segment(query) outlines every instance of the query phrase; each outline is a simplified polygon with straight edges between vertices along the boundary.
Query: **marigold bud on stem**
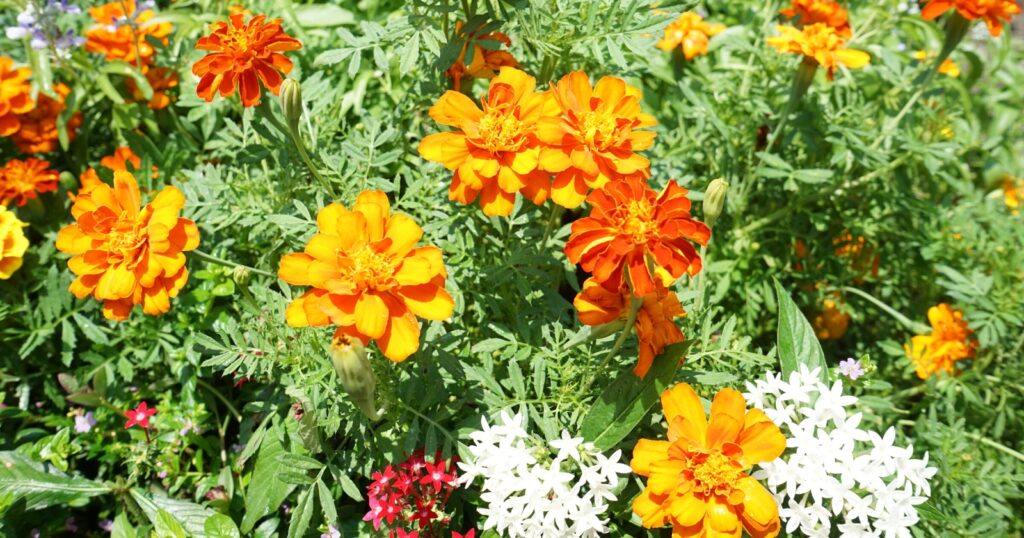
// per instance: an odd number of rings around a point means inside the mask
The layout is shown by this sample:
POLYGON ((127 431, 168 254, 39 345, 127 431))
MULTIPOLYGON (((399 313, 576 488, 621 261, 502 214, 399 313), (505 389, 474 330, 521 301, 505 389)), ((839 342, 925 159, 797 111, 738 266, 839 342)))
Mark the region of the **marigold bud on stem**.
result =
POLYGON ((281 85, 279 95, 282 112, 285 119, 290 129, 295 130, 303 113, 303 106, 301 89, 301 85, 297 80, 291 79, 286 79, 281 85))
POLYGON ((330 351, 334 367, 340 379, 344 389, 363 414, 372 421, 377 421, 381 418, 375 406, 375 378, 363 344, 358 338, 353 338, 346 335, 336 335, 332 340, 330 351))
POLYGON ((703 212, 705 223, 709 226, 713 224, 722 213, 724 208, 725 199, 729 184, 721 178, 717 178, 712 181, 706 189, 703 204, 703 212))

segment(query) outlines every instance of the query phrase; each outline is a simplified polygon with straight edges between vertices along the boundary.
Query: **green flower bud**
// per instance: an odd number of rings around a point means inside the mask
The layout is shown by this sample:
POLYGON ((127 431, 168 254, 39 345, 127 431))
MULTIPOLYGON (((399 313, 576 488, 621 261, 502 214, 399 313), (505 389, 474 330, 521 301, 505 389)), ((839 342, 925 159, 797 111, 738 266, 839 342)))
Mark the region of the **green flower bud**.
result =
POLYGON ((232 271, 232 278, 237 285, 243 286, 247 285, 251 279, 251 272, 249 268, 240 266, 236 266, 232 271))
POLYGON ((358 338, 353 338, 346 335, 336 335, 332 340, 330 351, 333 365, 341 381, 343 388, 355 404, 366 417, 372 421, 377 421, 381 419, 375 404, 375 378, 363 344, 358 338))
POLYGON ((722 179, 718 178, 713 180, 706 189, 703 204, 703 213, 706 224, 710 225, 714 223, 722 213, 724 208, 726 193, 729 187, 728 183, 722 179))
POLYGON ((281 85, 279 95, 280 103, 283 115, 287 123, 291 129, 295 130, 302 115, 303 111, 303 104, 300 84, 297 80, 291 79, 285 79, 281 85))

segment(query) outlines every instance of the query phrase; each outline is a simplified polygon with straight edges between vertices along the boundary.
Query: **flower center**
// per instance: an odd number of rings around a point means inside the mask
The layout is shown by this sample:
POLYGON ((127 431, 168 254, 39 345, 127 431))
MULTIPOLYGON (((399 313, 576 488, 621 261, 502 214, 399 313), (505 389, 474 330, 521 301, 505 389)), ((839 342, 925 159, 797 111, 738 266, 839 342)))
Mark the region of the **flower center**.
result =
POLYGON ((488 110, 479 123, 479 137, 478 144, 492 153, 506 151, 518 151, 526 140, 523 123, 511 113, 512 111, 506 105, 488 110))
POLYGON ((250 33, 246 27, 239 29, 232 28, 228 30, 226 35, 222 40, 222 44, 226 52, 230 53, 236 56, 244 55, 250 53, 251 44, 250 33))
POLYGON ((143 421, 147 419, 147 416, 145 412, 138 411, 136 415, 136 421, 140 421, 139 422, 143 421))
POLYGON ((615 117, 604 112, 589 111, 581 114, 578 124, 580 132, 589 147, 597 149, 603 150, 614 143, 616 139, 617 122, 615 117))
POLYGON ((741 466, 718 450, 708 453, 698 453, 693 455, 690 460, 691 467, 683 471, 683 475, 694 482, 694 491, 706 495, 714 494, 719 495, 725 495, 729 494, 743 474, 741 466))
MULTIPOLYGON (((391 256, 376 252, 371 245, 365 245, 347 253, 348 270, 346 275, 353 281, 358 288, 382 291, 389 289, 394 285, 393 279, 395 271, 394 263, 391 256)), ((343 270, 343 275, 347 272, 343 270)))
POLYGON ((135 257, 135 251, 144 245, 146 239, 145 235, 139 233, 138 222, 133 218, 123 213, 114 226, 113 226, 107 236, 106 249, 109 253, 119 258, 123 261, 134 261, 135 257))
POLYGON ((640 200, 632 200, 625 208, 625 217, 622 222, 621 229, 624 233, 632 236, 634 243, 645 243, 655 230, 656 226, 654 219, 654 208, 650 202, 645 199, 640 200))

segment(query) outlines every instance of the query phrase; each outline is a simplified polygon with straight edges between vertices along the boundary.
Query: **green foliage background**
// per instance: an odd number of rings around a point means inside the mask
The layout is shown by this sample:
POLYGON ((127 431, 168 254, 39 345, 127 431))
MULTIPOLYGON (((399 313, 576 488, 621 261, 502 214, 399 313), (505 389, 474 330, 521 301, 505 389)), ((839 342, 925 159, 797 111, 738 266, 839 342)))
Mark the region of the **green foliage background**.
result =
MULTIPOLYGON (((0 39, 0 53, 33 65, 41 91, 54 79, 74 88, 68 108, 85 116, 76 139, 45 158, 68 176, 37 207, 18 210, 32 243, 24 268, 0 285, 0 456, 16 470, 0 470, 0 533, 23 537, 33 527, 55 535, 72 514, 87 535, 97 535, 96 522, 116 518, 117 535, 315 536, 334 523, 348 536, 368 536, 363 495, 369 473, 421 447, 456 455, 481 418, 509 409, 525 411, 537 433, 553 439, 563 428, 577 432, 600 391, 634 363, 635 343, 605 361, 614 337, 590 340, 570 304, 583 279, 561 252, 571 221, 585 213, 518 204, 510 219, 486 218, 477 207, 447 202, 449 172, 418 157, 416 143, 438 128, 425 112, 448 85, 443 75, 462 45, 451 37, 456 19, 509 33, 514 57, 544 85, 573 70, 623 77, 644 91, 643 108, 659 120, 651 158, 653 186, 676 178, 698 202, 711 179, 722 176, 732 185, 705 259, 704 294, 693 280, 677 283, 688 341, 685 364, 670 380, 694 383, 704 397, 777 369, 775 278, 810 318, 837 289, 852 323, 843 338, 823 343, 825 361, 833 367, 847 357, 869 358, 876 370, 851 388, 868 407, 867 421, 881 431, 891 424, 939 469, 915 535, 1012 536, 1024 532, 1023 387, 1017 374, 1024 366, 1024 217, 1010 213, 1000 191, 1004 177, 1024 177, 1024 42, 1010 34, 992 40, 979 24, 952 56, 964 72, 959 78, 940 76, 925 89, 913 82, 927 67, 911 54, 941 48, 942 25, 925 21, 895 0, 850 1, 855 46, 872 54, 870 67, 816 80, 773 149, 764 144, 785 105, 798 59, 767 47, 781 1, 650 2, 609 0, 296 2, 256 0, 247 9, 284 18, 284 28, 302 41, 291 77, 301 81, 306 111, 299 128, 328 187, 316 182, 275 120, 281 114, 276 99, 244 111, 236 98, 207 103, 195 97, 194 44, 209 23, 226 17, 227 1, 181 0, 159 8, 176 29, 156 60, 182 73, 176 103, 159 112, 129 100, 119 68, 84 50, 57 62, 16 41, 0 39), (120 325, 104 321, 95 301, 76 301, 66 290, 72 276, 54 245, 57 230, 70 221, 65 189, 77 190, 76 176, 119 145, 127 145, 161 171, 157 179, 139 176, 144 190, 172 182, 186 194, 185 215, 199 223, 205 253, 274 274, 282 254, 299 250, 315 229, 315 212, 332 200, 350 204, 360 190, 380 189, 425 228, 425 241, 443 249, 456 309, 450 321, 425 323, 421 350, 410 360, 397 365, 372 352, 385 419, 373 425, 346 399, 327 356, 329 330, 288 328, 282 310, 299 290, 254 272, 247 281, 230 268, 190 256, 191 279, 169 313, 156 319, 136 313, 120 325), (843 288, 855 288, 918 323, 940 301, 964 309, 981 349, 958 377, 919 381, 903 351, 912 329, 867 298, 843 288), (699 8, 730 29, 712 39, 709 54, 681 66, 653 46, 662 28, 682 10, 699 8), (147 445, 139 430, 123 431, 121 413, 143 399, 158 406, 155 442, 147 445), (879 271, 836 254, 836 239, 848 234, 865 239, 879 271), (15 485, 82 482, 74 492, 48 497, 15 485), (94 411, 99 425, 87 434, 73 433, 72 407, 94 411)), ((612 536, 644 536, 629 508, 640 482, 630 479, 612 509, 612 536)), ((462 529, 476 524, 476 496, 467 490, 452 502, 462 529)), ((638 436, 655 437, 663 431, 653 411, 617 447, 628 453, 638 436)), ((0 25, 11 25, 22 4, 6 1, 0 25)), ((0 145, 4 160, 21 156, 6 139, 0 145)))

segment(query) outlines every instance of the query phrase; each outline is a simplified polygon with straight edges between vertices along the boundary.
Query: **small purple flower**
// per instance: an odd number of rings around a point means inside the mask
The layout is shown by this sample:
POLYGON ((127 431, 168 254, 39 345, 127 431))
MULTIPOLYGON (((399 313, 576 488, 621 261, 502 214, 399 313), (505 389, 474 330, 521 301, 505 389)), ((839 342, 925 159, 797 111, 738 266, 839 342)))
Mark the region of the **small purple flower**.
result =
POLYGON ((29 534, 30 538, 40 538, 41 534, 39 530, 40 529, 31 529, 29 534))
POLYGON ((96 419, 91 411, 87 411, 84 415, 75 416, 75 433, 88 433, 97 423, 96 419))
POLYGON ((287 516, 291 513, 291 509, 290 505, 286 503, 282 503, 280 506, 280 509, 283 515, 287 516))
POLYGON ((329 524, 328 531, 322 534, 320 538, 341 538, 340 531, 332 525, 329 524))
POLYGON ((114 524, 113 520, 107 519, 102 521, 98 523, 99 529, 109 533, 112 532, 114 524))
POLYGON ((841 374, 847 377, 852 381, 854 381, 859 377, 865 374, 865 373, 859 361, 853 358, 849 358, 839 363, 839 370, 841 374))
POLYGON ((194 423, 192 419, 185 419, 182 424, 182 426, 179 431, 179 435, 183 437, 191 433, 199 433, 199 429, 194 423))
POLYGON ((166 470, 162 470, 158 472, 158 477, 161 479, 165 479, 168 475, 168 474, 166 470))
POLYGON ((64 530, 70 533, 77 533, 79 529, 76 524, 75 519, 73 516, 66 518, 64 530))

